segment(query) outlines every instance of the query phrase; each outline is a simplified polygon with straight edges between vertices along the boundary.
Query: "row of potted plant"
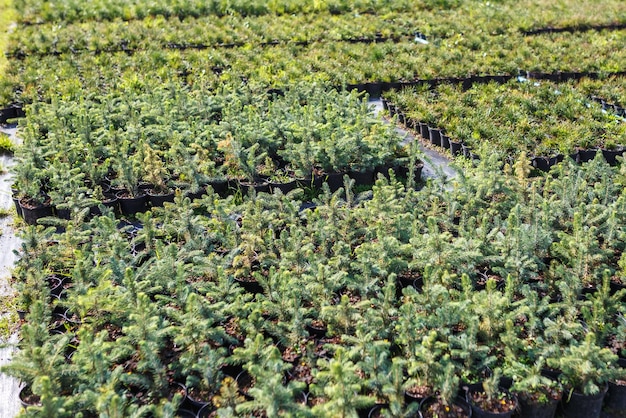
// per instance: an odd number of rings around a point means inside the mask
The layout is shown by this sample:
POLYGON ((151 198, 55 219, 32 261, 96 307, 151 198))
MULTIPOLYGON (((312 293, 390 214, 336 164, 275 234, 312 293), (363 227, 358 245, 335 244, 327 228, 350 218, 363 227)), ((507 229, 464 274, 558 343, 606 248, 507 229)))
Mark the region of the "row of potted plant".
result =
POLYGON ((278 43, 308 43, 322 41, 377 41, 411 36, 420 26, 424 26, 426 19, 402 19, 403 13, 392 12, 384 15, 353 15, 321 13, 307 15, 261 16, 243 19, 238 16, 188 18, 184 20, 176 18, 150 17, 143 20, 82 23, 59 28, 57 23, 24 27, 12 34, 7 50, 7 56, 18 58, 33 55, 91 52, 109 52, 125 50, 164 48, 199 48, 273 44, 278 43))
POLYGON ((169 0, 155 4, 149 1, 99 0, 86 4, 69 0, 57 0, 50 2, 39 0, 28 0, 15 5, 18 15, 18 24, 36 24, 44 22, 77 22, 95 20, 109 20, 120 19, 124 20, 141 19, 151 16, 177 17, 181 18, 214 15, 218 16, 233 15, 246 16, 321 13, 327 12, 335 14, 348 13, 370 13, 378 11, 413 10, 420 6, 404 0, 384 1, 365 1, 329 0, 313 3, 301 0, 284 0, 269 2, 259 0, 222 2, 218 1, 191 1, 169 0))
POLYGON ((2 96, 8 103, 18 100, 25 102, 52 99, 53 93, 73 95, 81 91, 105 90, 111 87, 106 80, 116 79, 131 82, 140 75, 149 84, 165 79, 175 79, 197 86, 204 86, 213 89, 225 83, 240 83, 242 79, 265 86, 284 88, 301 80, 323 79, 336 85, 361 83, 370 81, 381 82, 402 81, 490 74, 517 75, 521 72, 536 71, 547 73, 563 71, 591 72, 595 74, 607 74, 623 71, 623 38, 626 31, 614 31, 609 33, 559 34, 528 37, 522 39, 501 35, 494 37, 481 34, 457 35, 425 44, 412 41, 359 44, 328 42, 305 45, 279 45, 257 49, 246 47, 211 50, 211 54, 195 50, 158 50, 138 51, 130 56, 123 52, 107 55, 69 55, 27 58, 13 66, 4 84, 2 96))
MULTIPOLYGON (((615 164, 615 156, 620 154, 626 134, 626 123, 613 112, 608 112, 595 102, 573 83, 555 83, 512 80, 505 84, 476 84, 465 91, 462 85, 442 84, 431 90, 430 85, 385 93, 385 98, 400 111, 405 122, 415 125, 419 122, 423 137, 433 139, 433 128, 439 128, 445 135, 447 144, 442 144, 441 138, 436 145, 448 147, 451 140, 463 143, 467 147, 479 147, 486 142, 490 148, 506 155, 515 155, 521 152, 549 158, 558 155, 573 155, 578 152, 577 159, 582 162, 594 158, 597 150, 601 148, 613 153, 611 162, 615 164), (592 150, 588 154, 581 155, 580 150, 592 150)), ((603 81, 603 85, 610 85, 609 81, 603 81)))
MULTIPOLYGON (((523 2, 511 3, 503 2, 496 7, 476 1, 455 2, 451 1, 441 3, 433 2, 408 3, 403 1, 383 2, 376 4, 351 4, 350 10, 338 8, 327 2, 314 5, 300 4, 285 1, 283 5, 262 5, 265 9, 249 4, 243 5, 257 9, 252 13, 232 13, 243 6, 231 3, 227 7, 231 7, 231 12, 225 13, 218 11, 217 15, 223 17, 234 15, 252 18, 269 15, 282 17, 290 15, 297 16, 329 13, 350 15, 354 12, 376 16, 392 16, 397 12, 402 13, 397 18, 409 20, 422 19, 432 28, 433 33, 448 33, 452 30, 457 31, 471 27, 490 33, 519 29, 525 32, 556 28, 607 27, 621 24, 624 7, 621 2, 614 0, 604 2, 600 11, 593 2, 562 2, 556 5, 552 2, 524 0, 523 2), (305 7, 301 13, 295 13, 289 8, 305 7), (463 19, 470 11, 473 17, 471 23, 463 19)), ((74 22, 87 20, 94 24, 101 20, 115 22, 116 18, 129 22, 157 17, 188 19, 202 18, 216 15, 211 5, 181 5, 163 4, 143 10, 147 6, 139 2, 121 10, 110 4, 105 8, 91 8, 76 4, 65 4, 60 0, 54 4, 61 9, 52 11, 40 5, 30 4, 22 6, 20 19, 25 23, 53 22, 71 26, 74 22)), ((23 25, 21 29, 28 30, 28 25, 23 25)))
MULTIPOLYGON (((191 48, 272 44, 280 42, 308 43, 327 40, 338 41, 372 41, 386 39, 398 39, 412 35, 422 28, 428 30, 429 39, 447 38, 459 33, 480 30, 488 34, 501 33, 510 33, 523 23, 516 18, 522 8, 528 13, 536 13, 537 2, 518 7, 515 14, 509 7, 498 10, 466 4, 447 10, 445 19, 437 18, 442 10, 422 10, 418 13, 407 13, 403 10, 387 10, 365 15, 319 13, 250 16, 246 18, 230 15, 218 17, 212 15, 182 18, 176 15, 166 19, 163 15, 151 16, 136 20, 91 21, 87 23, 67 23, 60 25, 56 22, 37 25, 22 26, 11 35, 6 55, 18 58, 33 54, 37 55, 86 52, 103 52, 170 47, 177 48, 191 48), (494 18, 493 13, 508 15, 508 20, 494 18), (474 17, 470 23, 465 17, 471 8, 474 17)), ((568 19, 567 12, 586 17, 582 23, 590 27, 594 23, 578 3, 576 7, 569 7, 566 11, 559 9, 558 20, 553 16, 547 24, 570 28, 578 21, 568 19)), ((618 10, 603 11, 606 16, 617 16, 618 10)), ((555 30, 552 26, 534 31, 541 33, 555 30)), ((544 4, 540 6, 543 18, 548 7, 544 4)), ((602 16, 594 12, 593 17, 603 22, 602 16)), ((611 4, 604 7, 620 8, 620 4, 611 4)))
POLYGON ((127 198, 137 205, 125 213, 143 212, 149 194, 155 207, 173 198, 175 189, 196 195, 205 186, 240 189, 245 196, 249 188, 269 192, 271 187, 287 192, 299 185, 319 187, 322 180, 330 181, 332 190, 336 190, 342 182, 341 177, 347 173, 361 184, 373 184, 375 171, 384 171, 393 166, 408 166, 409 155, 393 128, 375 117, 367 103, 358 93, 332 90, 320 85, 294 87, 287 91, 270 94, 245 89, 223 89, 220 94, 192 91, 172 84, 164 87, 134 86, 113 93, 79 101, 61 99, 49 104, 37 103, 28 107, 28 116, 20 122, 23 145, 16 156, 19 163, 15 167, 14 197, 20 201, 22 211, 43 206, 54 206, 58 209, 83 209, 118 197, 124 209, 127 198))
POLYGON ((172 415, 193 409, 222 414, 317 416, 366 416, 373 407, 390 417, 414 414, 420 403, 441 416, 456 409, 459 395, 467 398, 476 415, 483 409, 510 414, 518 402, 525 414, 532 405, 552 417, 560 399, 566 417, 598 417, 602 404, 623 413, 623 370, 617 360, 626 355, 624 308, 624 282, 624 168, 611 167, 598 159, 582 167, 562 162, 550 176, 528 178, 530 162, 519 158, 509 175, 500 172, 498 160, 484 156, 475 169, 468 165, 458 181, 431 181, 418 191, 380 177, 369 200, 357 197, 347 181, 345 190, 322 194, 313 210, 300 212, 300 195, 258 195, 256 200, 219 199, 214 193, 195 203, 181 196, 172 204, 137 217, 140 223, 122 225, 109 213, 86 222, 76 222, 62 234, 34 227, 24 229, 24 242, 14 277, 21 308, 26 312, 19 352, 5 371, 23 380, 31 393, 25 415, 54 411, 57 416, 146 413, 172 415), (581 398, 592 403, 591 409, 580 409, 581 398), (432 395, 433 401, 418 401, 432 395))

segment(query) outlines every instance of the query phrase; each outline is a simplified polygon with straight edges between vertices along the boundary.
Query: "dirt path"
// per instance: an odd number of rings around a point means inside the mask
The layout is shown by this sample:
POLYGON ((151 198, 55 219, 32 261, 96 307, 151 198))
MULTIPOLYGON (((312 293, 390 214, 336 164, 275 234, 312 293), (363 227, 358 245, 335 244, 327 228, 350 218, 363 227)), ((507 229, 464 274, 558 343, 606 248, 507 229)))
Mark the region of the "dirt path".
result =
MULTIPOLYGON (((0 218, 0 298, 10 297, 13 293, 9 280, 16 257, 13 250, 19 248, 20 240, 15 236, 15 232, 12 226, 13 217, 0 218)), ((18 414, 20 407, 18 395, 19 391, 19 381, 0 373, 0 418, 13 418, 18 414)), ((0 209, 11 209, 13 205, 11 194, 11 175, 3 172, 0 176, 0 209)), ((14 347, 18 340, 17 334, 12 334, 8 341, 1 340, 0 353, 0 366, 9 362, 14 352, 14 347)), ((6 171, 13 163, 12 157, 0 156, 0 164, 6 171)), ((0 131, 10 134, 15 141, 16 127, 3 126, 0 131)), ((6 315, 6 312, 0 312, 0 315, 6 315)))

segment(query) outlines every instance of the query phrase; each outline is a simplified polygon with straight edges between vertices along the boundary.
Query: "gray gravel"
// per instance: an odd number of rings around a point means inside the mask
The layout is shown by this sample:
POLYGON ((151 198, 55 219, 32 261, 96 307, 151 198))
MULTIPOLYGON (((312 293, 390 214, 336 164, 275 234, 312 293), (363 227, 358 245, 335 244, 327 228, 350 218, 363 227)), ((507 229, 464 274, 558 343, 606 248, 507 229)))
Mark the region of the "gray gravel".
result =
MULTIPOLYGON (((15 235, 12 225, 14 219, 11 217, 0 219, 0 230, 2 234, 0 238, 0 298, 13 294, 10 284, 11 271, 17 258, 12 250, 20 248, 20 241, 15 235)), ((21 406, 18 395, 20 387, 19 381, 0 373, 0 418, 13 418, 18 414, 21 406)), ((0 207, 10 209, 13 205, 10 188, 11 184, 11 176, 8 172, 0 175, 0 207)), ((0 366, 9 362, 14 352, 18 339, 18 334, 13 334, 8 341, 1 341, 0 350, 0 366)), ((16 126, 0 126, 0 131, 7 133, 16 141, 16 126)), ((4 169, 10 168, 13 163, 12 157, 0 156, 0 163, 4 169)), ((0 312, 1 316, 8 313, 0 312)))

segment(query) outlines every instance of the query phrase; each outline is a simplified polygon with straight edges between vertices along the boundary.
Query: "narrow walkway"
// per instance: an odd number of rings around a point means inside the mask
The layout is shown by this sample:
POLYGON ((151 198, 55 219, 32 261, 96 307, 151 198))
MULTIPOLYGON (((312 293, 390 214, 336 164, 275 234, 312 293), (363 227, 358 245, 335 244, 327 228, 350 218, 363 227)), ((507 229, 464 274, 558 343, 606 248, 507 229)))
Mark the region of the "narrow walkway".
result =
MULTIPOLYGON (((448 179, 455 177, 457 174, 456 170, 450 166, 450 161, 448 157, 434 150, 425 147, 420 143, 420 150, 425 154, 424 168, 422 174, 423 178, 432 178, 444 176, 448 179)), ((374 106, 374 111, 376 115, 383 111, 382 101, 379 99, 370 99, 369 104, 374 106)), ((405 142, 416 140, 413 134, 397 126, 396 130, 401 136, 406 138, 405 142)))
MULTIPOLYGON (((19 248, 20 241, 15 235, 12 216, 0 218, 0 298, 5 298, 14 294, 10 284, 11 271, 17 258, 13 251, 19 248)), ((21 405, 18 397, 20 386, 19 381, 0 373, 0 418, 11 418, 18 415, 21 405)), ((12 210, 13 206, 11 191, 11 174, 7 172, 0 174, 0 208, 12 210)), ((18 341, 18 334, 12 334, 8 342, 0 339, 0 366, 8 363, 13 355, 15 347, 18 341)), ((6 156, 0 156, 0 164, 4 170, 8 170, 14 163, 13 158, 6 156)), ((15 126, 0 127, 0 131, 9 134, 12 140, 16 141, 15 135, 17 130, 15 126)), ((0 315, 7 315, 7 312, 0 312, 0 315)))

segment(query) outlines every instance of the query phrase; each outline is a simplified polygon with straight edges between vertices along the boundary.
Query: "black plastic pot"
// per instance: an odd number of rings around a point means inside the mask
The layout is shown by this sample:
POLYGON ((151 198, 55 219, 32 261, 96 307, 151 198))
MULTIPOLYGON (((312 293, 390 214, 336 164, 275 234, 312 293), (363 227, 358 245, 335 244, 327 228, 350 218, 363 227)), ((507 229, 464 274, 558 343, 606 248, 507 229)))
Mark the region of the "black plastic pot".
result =
POLYGON ((27 204, 22 200, 19 203, 21 208, 22 216, 25 222, 30 225, 37 225, 37 220, 44 217, 53 216, 53 208, 49 204, 45 204, 33 207, 27 204))
POLYGON ((117 196, 119 203, 120 208, 122 215, 131 216, 137 213, 145 212, 147 209, 147 195, 142 195, 134 197, 126 197, 124 192, 118 192, 117 196))
POLYGON ((614 166, 618 164, 617 158, 618 156, 622 156, 625 151, 622 147, 618 149, 612 150, 602 149, 602 154, 609 165, 614 166))
POLYGON ((550 167, 549 160, 547 157, 539 156, 531 158, 531 162, 532 166, 537 169, 545 172, 549 171, 550 167))
POLYGON ((180 408, 184 410, 193 413, 195 417, 206 405, 212 405, 209 399, 199 399, 195 398, 188 393, 187 395, 181 403, 180 408))
POLYGON ((207 403, 209 404, 205 404, 198 412, 197 415, 194 415, 195 417, 200 418, 206 418, 215 410, 214 406, 210 403, 207 403))
POLYGON ((463 155, 467 158, 472 158, 473 153, 472 152, 472 147, 464 144, 462 144, 462 151, 463 155))
POLYGON ((386 98, 381 96, 380 99, 382 104, 383 110, 388 111, 389 109, 389 102, 386 98))
POLYGON ((17 195, 18 191, 14 189, 12 189, 12 200, 14 204, 16 212, 18 217, 23 217, 21 206, 20 207, 19 200, 20 200, 18 196, 17 195))
POLYGON ((254 378, 245 370, 239 373, 235 379, 239 387, 239 391, 246 399, 251 400, 252 398, 249 393, 249 389, 254 386, 254 378))
POLYGON ((207 186, 208 186, 212 187, 216 194, 223 195, 227 193, 228 189, 228 181, 225 177, 220 179, 214 179, 208 182, 207 186))
POLYGON ((618 416, 626 416, 626 385, 619 385, 613 382, 609 382, 608 392, 604 403, 605 409, 611 414, 618 416))
MULTIPOLYGON (((613 295, 618 292, 624 289, 626 289, 626 285, 612 281, 610 283, 610 293, 613 295)), ((626 296, 623 297, 622 300, 626 300, 626 296)))
POLYGON ((450 138, 449 136, 444 134, 445 133, 441 133, 441 147, 448 150, 449 148, 450 150, 450 138))
POLYGON ((471 401, 472 397, 471 396, 472 390, 468 395, 469 402, 472 410, 472 416, 475 418, 509 418, 515 413, 518 404, 517 397, 509 392, 502 390, 506 393, 514 400, 515 406, 510 411, 504 412, 493 412, 484 410, 480 407, 471 401))
POLYGON ((17 310, 18 317, 20 321, 24 321, 28 313, 28 312, 23 310, 17 309, 16 312, 17 310))
POLYGON ((398 119, 401 124, 406 126, 407 122, 406 114, 401 110, 396 107, 396 114, 398 115, 398 119))
POLYGON ((355 186, 362 185, 369 185, 373 184, 374 180, 374 170, 367 170, 365 171, 350 171, 348 174, 349 177, 355 181, 355 186))
MULTIPOLYGON (((195 418, 199 416, 199 413, 194 412, 186 409, 178 409, 176 412, 176 416, 179 418, 195 418)), ((204 416, 208 416, 208 414, 206 415, 202 415, 204 416)))
POLYGON ((270 182, 270 191, 273 193, 278 190, 279 190, 284 194, 285 194, 297 188, 298 186, 297 182, 294 178, 294 180, 284 183, 278 183, 270 182))
MULTIPOLYGON (((474 416, 473 411, 469 404, 465 401, 461 399, 454 400, 454 405, 460 407, 466 415, 466 417, 470 418, 474 416)), ((427 409, 435 400, 433 397, 428 397, 421 402, 419 409, 419 417, 422 418, 427 417, 426 413, 427 409)), ((448 418, 444 416, 443 418, 448 418)))
POLYGON ((584 163, 592 160, 596 157, 598 150, 599 149, 580 149, 582 150, 578 150, 577 162, 580 163, 584 163))
MULTIPOLYGON (((104 207, 112 209, 114 213, 119 214, 119 202, 117 196, 113 196, 101 202, 101 203, 104 207)), ((98 216, 102 215, 102 213, 99 207, 95 206, 90 208, 90 214, 93 216, 98 216)))
POLYGON ((570 393, 566 392, 563 397, 562 401, 563 413, 563 418, 599 418, 602 408, 603 400, 608 390, 608 385, 605 385, 596 395, 584 395, 581 393, 574 391, 570 393))
POLYGON ((64 289, 65 289, 64 285, 66 279, 62 277, 59 277, 55 275, 51 275, 46 278, 46 281, 50 290, 50 295, 59 298, 64 289))
POLYGON ((10 119, 14 119, 14 118, 18 117, 18 112, 17 107, 12 106, 10 107, 0 109, 0 123, 4 124, 5 123, 10 119))
MULTIPOLYGON (((413 174, 414 172, 414 178, 415 182, 416 182, 420 181, 424 165, 421 161, 418 161, 415 166, 414 169, 413 174)), ((405 166, 400 166, 395 170, 397 175, 401 177, 408 178, 409 172, 409 168, 405 166)))
POLYGON ((241 191, 242 195, 247 195, 252 188, 257 193, 263 192, 268 193, 270 192, 270 186, 268 182, 262 181, 252 183, 245 181, 239 181, 239 186, 238 186, 241 191))
POLYGON ((388 408, 388 404, 375 404, 374 406, 367 408, 358 409, 357 412, 359 418, 377 418, 383 416, 384 410, 388 408))
POLYGON ((429 137, 431 144, 441 147, 442 146, 441 139, 441 130, 438 128, 434 128, 430 127, 429 129, 429 133, 430 137, 429 137))
POLYGON ((416 395, 411 393, 405 390, 404 395, 404 399, 406 404, 414 403, 421 404, 424 400, 425 398, 420 395, 416 395))
POLYGON ((311 337, 318 338, 318 339, 323 338, 326 336, 327 328, 326 326, 315 326, 309 323, 306 327, 307 331, 311 337))
POLYGON ((195 192, 187 191, 185 194, 185 196, 192 200, 201 199, 204 194, 206 194, 206 192, 205 188, 201 187, 196 191, 195 192))
POLYGON ((421 122, 419 124, 419 131, 422 138, 426 140, 430 140, 429 126, 425 123, 421 122))
POLYGON ((450 142, 450 150, 453 156, 458 156, 463 154, 462 143, 454 140, 450 139, 449 144, 450 142))
POLYGON ((336 192, 339 188, 344 186, 344 184, 343 177, 344 173, 330 173, 325 176, 323 176, 323 182, 327 183, 331 192, 336 192))
POLYGON ((525 397, 518 397, 520 408, 519 418, 553 418, 555 415, 557 407, 561 399, 552 399, 545 403, 533 403, 528 401, 523 398, 525 397))
POLYGON ((165 194, 156 194, 151 191, 147 192, 149 204, 153 207, 162 207, 165 202, 174 202, 175 192, 171 191, 165 194))
POLYGON ((71 219, 71 210, 69 209, 62 209, 56 208, 55 211, 57 217, 61 219, 67 220, 71 219))
POLYGON ((264 292, 262 287, 259 283, 258 281, 250 279, 248 280, 243 280, 239 278, 235 278, 234 280, 240 285, 249 293, 255 294, 264 292))

